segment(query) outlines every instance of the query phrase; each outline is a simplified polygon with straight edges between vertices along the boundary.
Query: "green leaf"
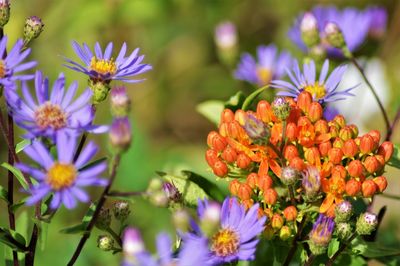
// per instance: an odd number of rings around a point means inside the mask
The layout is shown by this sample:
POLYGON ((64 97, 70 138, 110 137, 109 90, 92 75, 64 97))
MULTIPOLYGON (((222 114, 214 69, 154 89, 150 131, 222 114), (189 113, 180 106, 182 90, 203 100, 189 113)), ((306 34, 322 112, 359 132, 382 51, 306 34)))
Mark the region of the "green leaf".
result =
POLYGON ((233 111, 237 111, 235 110, 240 109, 246 98, 243 92, 241 90, 234 95, 230 97, 228 101, 225 102, 224 107, 232 110, 233 111))
POLYGON ((7 203, 9 203, 8 198, 8 191, 2 186, 0 186, 0 199, 4 200, 7 203))
POLYGON ((197 206, 198 199, 203 199, 208 198, 208 196, 206 192, 198 185, 190 180, 189 180, 188 176, 176 176, 163 173, 158 173, 159 175, 167 181, 173 183, 182 195, 183 202, 187 205, 193 207, 197 206))
POLYGON ((91 203, 91 204, 89 207, 89 208, 83 218, 81 223, 70 227, 65 228, 61 230, 60 229, 60 233, 69 234, 84 234, 86 231, 86 229, 92 218, 94 214, 97 204, 98 203, 91 203))
POLYGON ((257 97, 260 94, 268 88, 269 87, 268 85, 263 87, 262 87, 258 89, 249 95, 244 101, 241 109, 245 110, 245 111, 250 107, 253 102, 257 97))
POLYGON ((388 165, 389 165, 396 168, 400 169, 400 145, 398 144, 394 144, 394 149, 393 154, 391 158, 388 163, 388 165))
POLYGON ((221 114, 224 109, 224 103, 221 101, 214 100, 210 100, 204 102, 197 105, 196 110, 196 111, 202 115, 210 121, 217 125, 219 124, 221 114))
POLYGON ((25 139, 23 140, 17 144, 16 145, 16 149, 15 147, 16 153, 18 153, 24 150, 27 146, 31 145, 32 141, 29 139, 25 139))
POLYGON ((204 177, 193 172, 184 170, 185 171, 182 171, 183 175, 187 177, 189 181, 190 181, 196 184, 204 190, 210 197, 211 198, 217 201, 223 201, 226 196, 220 189, 218 186, 204 177))
POLYGON ((390 256, 400 256, 400 247, 396 248, 388 247, 383 246, 381 243, 375 242, 367 242, 361 239, 357 239, 357 240, 356 244, 352 247, 353 253, 354 251, 357 253, 367 258, 376 258, 390 256))
POLYGON ((14 174, 13 175, 17 178, 17 179, 23 188, 26 190, 30 187, 29 186, 24 177, 21 171, 13 166, 5 162, 0 165, 14 174))
POLYGON ((26 202, 29 197, 27 197, 23 199, 18 202, 14 203, 11 207, 12 212, 14 212, 15 213, 18 209, 24 205, 25 205, 26 202))
POLYGON ((25 246, 26 242, 24 237, 16 231, 12 230, 2 227, 0 227, 0 242, 8 246, 12 249, 19 252, 25 252, 26 250, 25 246))
POLYGON ((333 238, 330 242, 328 248, 328 257, 331 258, 332 258, 335 253, 339 250, 340 242, 337 238, 333 238))

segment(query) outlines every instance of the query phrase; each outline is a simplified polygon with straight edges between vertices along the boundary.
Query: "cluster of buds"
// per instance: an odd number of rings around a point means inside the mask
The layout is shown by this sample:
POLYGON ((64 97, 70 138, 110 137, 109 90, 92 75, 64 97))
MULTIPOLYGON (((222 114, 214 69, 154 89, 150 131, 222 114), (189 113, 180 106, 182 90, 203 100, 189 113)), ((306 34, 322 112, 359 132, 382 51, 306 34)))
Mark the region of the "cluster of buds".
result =
POLYGON ((130 146, 132 139, 132 133, 130 121, 128 116, 130 109, 130 100, 127 94, 125 87, 115 87, 111 92, 111 110, 114 117, 109 133, 109 141, 111 146, 113 150, 117 153, 125 152, 130 146))
POLYGON ((207 139, 209 148, 206 153, 206 161, 216 176, 223 178, 230 177, 229 188, 232 195, 237 196, 248 209, 256 202, 261 204, 260 215, 267 215, 269 219, 266 229, 266 234, 279 235, 283 240, 293 234, 291 223, 302 216, 299 206, 304 203, 311 205, 319 205, 319 212, 329 217, 335 217, 335 207, 347 197, 369 198, 384 191, 387 185, 386 179, 383 175, 385 166, 393 152, 393 144, 386 141, 380 144, 380 133, 375 130, 359 137, 357 126, 347 124, 343 116, 338 115, 329 122, 323 118, 323 106, 318 102, 313 102, 311 94, 303 90, 295 101, 293 98, 280 98, 271 104, 264 100, 258 102, 256 111, 246 111, 239 109, 235 113, 228 109, 222 112, 219 130, 210 132, 207 139))

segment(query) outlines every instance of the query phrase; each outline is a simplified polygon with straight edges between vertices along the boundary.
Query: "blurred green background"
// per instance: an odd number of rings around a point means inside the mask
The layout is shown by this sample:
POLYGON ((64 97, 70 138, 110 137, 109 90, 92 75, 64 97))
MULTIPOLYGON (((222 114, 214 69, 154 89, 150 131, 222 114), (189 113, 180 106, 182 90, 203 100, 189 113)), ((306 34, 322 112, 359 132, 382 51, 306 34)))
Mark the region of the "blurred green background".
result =
MULTIPOLYGON (((53 80, 62 71, 66 73, 68 83, 78 79, 82 89, 87 85, 86 77, 63 67, 62 55, 76 59, 70 44, 72 40, 88 43, 92 48, 97 40, 104 46, 110 41, 114 42, 114 50, 118 50, 125 41, 131 51, 138 46, 146 56, 145 62, 153 65, 154 70, 143 75, 147 80, 143 83, 127 86, 133 103, 131 116, 134 130, 134 144, 128 153, 124 156, 114 188, 126 191, 144 189, 156 170, 178 173, 183 169, 189 169, 215 180, 204 161, 207 133, 215 127, 198 113, 195 108, 198 103, 210 99, 226 100, 239 90, 250 92, 254 87, 233 79, 232 69, 219 62, 213 38, 215 25, 224 20, 232 20, 238 27, 240 51, 250 51, 253 55, 257 45, 274 42, 281 48, 289 49, 294 55, 302 55, 287 37, 286 32, 299 12, 307 10, 317 4, 331 4, 364 8, 372 3, 386 6, 389 14, 389 27, 386 37, 372 49, 386 63, 386 70, 392 92, 387 108, 392 118, 400 102, 400 2, 395 0, 381 1, 296 1, 250 0, 246 1, 232 0, 220 1, 212 0, 11 0, 11 19, 4 32, 14 41, 21 36, 25 18, 32 15, 40 16, 45 24, 44 32, 32 45, 32 58, 39 61, 38 67, 53 80)), ((65 235, 58 232, 64 227, 79 223, 87 206, 82 204, 74 211, 59 210, 49 228, 46 250, 37 249, 37 265, 65 265, 79 241, 78 235, 65 235)), ((143 229, 143 233, 150 247, 154 247, 153 241, 155 233, 160 230, 171 230, 168 211, 151 206, 143 200, 134 199, 129 223, 143 229)), ((400 202, 378 197, 376 209, 383 205, 390 205, 379 239, 391 246, 400 245, 400 229, 398 225, 400 202)), ((99 230, 94 231, 76 265, 118 265, 120 255, 113 256, 109 253, 99 251, 95 245, 99 230)), ((388 168, 389 184, 388 193, 398 194, 400 184, 399 171, 388 168)), ((97 123, 110 124, 109 103, 103 103, 98 109, 97 123)), ((29 217, 25 208, 21 208, 17 215, 20 229, 29 217)), ((94 136, 97 143, 103 147, 102 155, 107 154, 107 136, 94 136)), ((0 216, 0 226, 8 226, 4 211, 0 216)), ((6 160, 5 144, 1 141, 1 159, 6 160)), ((6 171, 0 170, 2 178, 1 185, 6 186, 6 171)), ((367 128, 382 127, 380 122, 368 124, 367 128)), ((400 142, 400 127, 395 134, 395 142, 400 142)), ((381 115, 377 112, 372 119, 379 120, 381 115)), ((99 195, 100 190, 93 190, 93 196, 99 195)), ((224 186, 224 181, 219 179, 218 184, 224 186)))

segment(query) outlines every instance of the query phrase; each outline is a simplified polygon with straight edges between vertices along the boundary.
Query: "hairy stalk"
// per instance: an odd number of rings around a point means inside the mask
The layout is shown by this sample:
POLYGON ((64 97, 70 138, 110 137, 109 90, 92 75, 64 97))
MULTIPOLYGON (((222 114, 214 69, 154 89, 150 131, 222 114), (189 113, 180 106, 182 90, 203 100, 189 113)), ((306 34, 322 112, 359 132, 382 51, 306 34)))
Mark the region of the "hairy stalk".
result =
POLYGON ((286 258, 283 264, 283 266, 288 266, 293 258, 296 252, 298 244, 298 242, 301 238, 301 234, 303 229, 306 222, 306 218, 304 215, 299 225, 297 233, 294 238, 293 240, 291 249, 290 249, 286 258))
POLYGON ((384 120, 386 127, 386 129, 387 135, 390 131, 391 126, 389 120, 388 115, 380 99, 372 85, 366 76, 365 72, 364 70, 353 56, 351 56, 350 59, 352 63, 357 69, 359 71, 368 87, 372 93, 381 111, 384 118, 384 120))
POLYGON ((353 233, 353 234, 349 239, 347 242, 341 244, 341 245, 335 254, 327 261, 326 266, 332 266, 334 261, 338 258, 341 253, 345 250, 352 241, 353 240, 357 237, 357 233, 353 233))
POLYGON ((96 222, 101 209, 103 206, 106 200, 106 196, 107 196, 115 179, 117 173, 117 169, 120 161, 121 155, 117 153, 113 159, 109 183, 106 187, 101 195, 91 220, 86 228, 85 233, 80 240, 80 241, 73 255, 67 265, 70 266, 74 265, 80 254, 87 240, 89 239, 91 231, 93 228, 96 222))

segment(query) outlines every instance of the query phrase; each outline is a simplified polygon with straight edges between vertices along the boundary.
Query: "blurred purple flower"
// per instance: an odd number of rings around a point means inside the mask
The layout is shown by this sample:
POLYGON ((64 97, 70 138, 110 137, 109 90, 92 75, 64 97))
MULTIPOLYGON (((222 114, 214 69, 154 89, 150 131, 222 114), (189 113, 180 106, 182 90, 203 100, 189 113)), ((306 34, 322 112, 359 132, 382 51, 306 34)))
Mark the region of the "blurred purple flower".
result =
POLYGON ((97 153, 98 147, 91 141, 81 152, 76 161, 73 160, 76 150, 77 142, 75 137, 69 136, 60 131, 57 135, 56 148, 57 146, 57 159, 54 159, 49 150, 40 141, 33 141, 32 145, 24 149, 25 154, 41 166, 39 169, 22 163, 16 165, 21 171, 26 173, 33 177, 38 183, 32 186, 29 191, 31 195, 26 202, 27 205, 33 205, 47 196, 53 193, 53 197, 50 204, 50 208, 55 209, 64 204, 66 208, 71 209, 76 207, 77 199, 82 202, 89 202, 89 195, 81 188, 88 186, 105 186, 108 181, 104 179, 100 179, 99 176, 107 167, 107 163, 103 162, 89 167, 85 167, 93 156, 97 153))
POLYGON ((365 12, 372 18, 370 22, 368 35, 374 38, 378 39, 380 38, 384 35, 386 30, 387 24, 387 14, 386 9, 378 6, 372 6, 374 7, 369 7, 365 12))
MULTIPOLYGON (((328 45, 328 43, 324 41, 324 31, 325 25, 329 22, 333 22, 338 25, 342 32, 347 45, 350 51, 354 51, 363 43, 367 36, 370 29, 371 21, 375 19, 368 10, 363 11, 353 8, 347 8, 340 10, 333 6, 317 6, 311 10, 311 12, 317 20, 321 39, 326 48, 329 55, 334 56, 341 55, 341 51, 328 45)), ((288 32, 290 38, 297 46, 303 50, 308 49, 302 40, 300 27, 304 14, 301 14, 296 20, 295 24, 288 32)))
POLYGON ((30 80, 35 76, 32 74, 25 74, 17 75, 17 73, 30 69, 36 66, 38 62, 32 61, 22 63, 29 56, 31 49, 29 48, 23 51, 21 50, 24 46, 23 40, 19 39, 8 53, 6 53, 8 37, 5 36, 1 39, 0 44, 0 84, 7 88, 14 88, 16 80, 30 80))
POLYGON ((215 36, 214 36, 217 47, 221 49, 228 49, 233 47, 237 45, 237 31, 235 26, 232 22, 228 21, 226 21, 218 24, 215 29, 215 36))
POLYGON ((301 72, 298 62, 296 61, 292 70, 287 71, 288 75, 291 80, 291 83, 281 80, 275 80, 271 82, 272 86, 273 87, 284 90, 277 94, 281 96, 297 97, 303 90, 310 92, 314 100, 321 102, 319 103, 331 102, 345 99, 348 96, 355 96, 351 92, 357 85, 346 89, 342 91, 337 91, 337 88, 347 67, 342 65, 334 69, 328 77, 329 65, 329 61, 325 59, 319 78, 316 78, 316 67, 314 62, 312 59, 309 64, 303 64, 303 72, 301 72))
POLYGON ((292 62, 292 58, 288 52, 284 51, 279 54, 276 46, 272 44, 267 46, 259 46, 257 49, 257 57, 256 61, 249 53, 244 53, 241 57, 240 62, 235 72, 235 78, 241 80, 247 81, 258 86, 263 86, 268 84, 271 80, 283 77, 285 73, 285 68, 290 67, 292 62))
POLYGON ((92 125, 94 114, 90 102, 92 94, 91 89, 86 89, 74 102, 73 99, 77 91, 78 86, 77 82, 73 82, 66 90, 64 76, 62 72, 54 83, 51 93, 48 79, 43 77, 41 72, 37 71, 35 77, 35 82, 36 98, 33 98, 25 81, 22 85, 22 95, 18 96, 18 90, 7 90, 5 93, 10 112, 19 126, 27 130, 26 137, 31 138, 39 136, 49 137, 54 139, 57 131, 61 130, 65 130, 70 134, 77 134, 83 131, 93 131, 98 133, 106 131, 108 127, 98 127, 92 125))
MULTIPOLYGON (((258 218, 258 204, 253 205, 246 213, 245 207, 237 202, 236 198, 226 198, 223 203, 221 209, 221 218, 220 227, 212 237, 207 238, 198 226, 194 222, 192 225, 194 232, 188 233, 183 236, 185 243, 198 247, 195 251, 207 248, 210 256, 209 261, 212 265, 218 265, 224 263, 228 263, 237 260, 253 260, 255 256, 256 247, 259 241, 257 237, 263 230, 266 217, 258 218), (208 242, 208 247, 204 244, 208 242)), ((209 203, 206 201, 199 201, 198 210, 198 215, 201 220, 209 203)))
POLYGON ((112 80, 118 80, 130 83, 136 83, 144 80, 130 79, 135 76, 146 72, 152 69, 150 65, 140 63, 144 60, 144 55, 138 56, 139 48, 136 48, 129 56, 125 57, 127 47, 126 43, 123 44, 119 53, 115 60, 112 57, 113 43, 109 42, 103 54, 100 44, 96 42, 95 47, 95 51, 94 55, 86 43, 81 46, 75 41, 72 44, 74 50, 78 56, 83 62, 83 66, 67 58, 64 60, 70 64, 65 64, 65 66, 71 69, 88 75, 91 80, 108 83, 112 80))

